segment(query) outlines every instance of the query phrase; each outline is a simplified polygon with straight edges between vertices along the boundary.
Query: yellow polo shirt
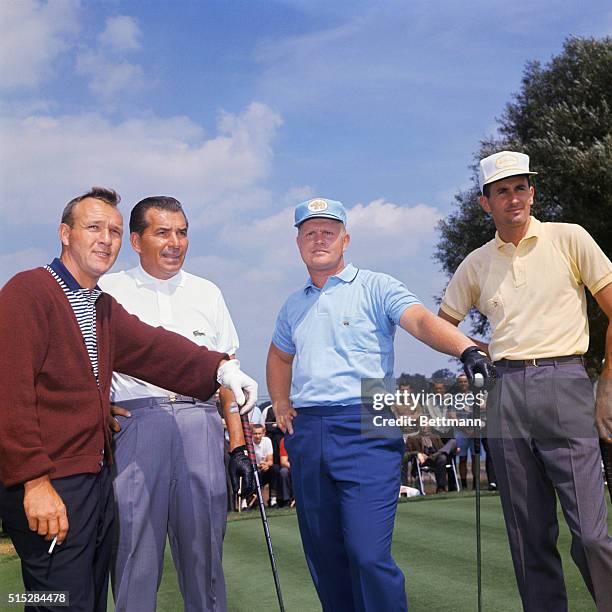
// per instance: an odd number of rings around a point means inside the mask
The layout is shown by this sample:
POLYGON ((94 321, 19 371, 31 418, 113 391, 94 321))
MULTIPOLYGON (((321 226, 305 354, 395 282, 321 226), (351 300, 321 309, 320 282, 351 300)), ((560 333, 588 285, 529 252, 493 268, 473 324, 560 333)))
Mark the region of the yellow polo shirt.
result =
POLYGON ((517 246, 502 241, 497 233, 494 239, 470 253, 460 265, 448 285, 441 306, 444 312, 458 321, 463 320, 473 305, 488 318, 493 332, 488 351, 494 361, 504 358, 513 359, 525 359, 584 354, 588 348, 589 339, 585 287, 594 295, 612 281, 612 263, 584 228, 576 224, 554 223, 542 223, 532 216, 527 233, 517 246))

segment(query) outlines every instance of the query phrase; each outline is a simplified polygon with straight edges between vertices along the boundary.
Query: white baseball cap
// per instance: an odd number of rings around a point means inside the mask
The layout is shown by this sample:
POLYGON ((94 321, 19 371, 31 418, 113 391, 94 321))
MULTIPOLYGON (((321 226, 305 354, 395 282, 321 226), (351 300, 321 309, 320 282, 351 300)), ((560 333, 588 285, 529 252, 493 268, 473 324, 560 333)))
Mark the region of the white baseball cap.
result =
POLYGON ((480 161, 479 172, 479 185, 481 193, 484 185, 512 176, 519 175, 534 175, 538 173, 529 171, 529 156, 525 154, 511 151, 501 151, 485 158, 480 161))

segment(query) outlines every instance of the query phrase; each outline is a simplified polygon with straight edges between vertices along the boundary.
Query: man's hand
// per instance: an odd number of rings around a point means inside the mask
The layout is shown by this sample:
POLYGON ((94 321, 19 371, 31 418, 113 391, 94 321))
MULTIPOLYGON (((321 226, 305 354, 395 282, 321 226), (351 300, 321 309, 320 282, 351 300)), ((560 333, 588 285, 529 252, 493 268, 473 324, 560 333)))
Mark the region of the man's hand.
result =
POLYGON ((57 536, 57 545, 62 544, 66 537, 69 527, 66 508, 61 498, 52 485, 49 477, 46 475, 24 483, 24 508, 29 528, 50 541, 57 536))
POLYGON ((237 403, 240 408, 240 414, 247 414, 254 408, 257 398, 258 385, 256 381, 240 370, 240 363, 236 358, 231 360, 222 362, 217 371, 217 380, 220 385, 228 389, 233 393, 237 403))
POLYGON ((255 493, 255 482, 252 467, 248 457, 246 446, 242 445, 234 449, 230 452, 230 456, 228 470, 233 491, 236 493, 240 492, 241 497, 246 498, 255 493))
POLYGON ((127 417, 127 418, 131 417, 131 413, 126 409, 118 405, 112 404, 111 407, 111 415, 109 418, 109 425, 111 429, 115 434, 121 431, 121 427, 119 423, 115 417, 120 416, 127 417))
POLYGON ((600 438, 612 444, 612 377, 602 374, 599 379, 597 387, 596 408, 596 423, 600 438))
POLYGON ((496 370, 486 353, 476 346, 470 346, 463 351, 460 357, 466 375, 471 386, 475 387, 475 374, 482 374, 485 388, 491 388, 494 383, 497 376, 496 370))
POLYGON ((277 402, 273 404, 274 413, 276 417, 276 422, 283 433, 288 432, 291 436, 293 433, 293 429, 292 422, 297 413, 289 401, 277 402))
POLYGON ((420 465, 424 464, 427 460, 427 455, 421 452, 420 451, 417 455, 417 458, 420 465))

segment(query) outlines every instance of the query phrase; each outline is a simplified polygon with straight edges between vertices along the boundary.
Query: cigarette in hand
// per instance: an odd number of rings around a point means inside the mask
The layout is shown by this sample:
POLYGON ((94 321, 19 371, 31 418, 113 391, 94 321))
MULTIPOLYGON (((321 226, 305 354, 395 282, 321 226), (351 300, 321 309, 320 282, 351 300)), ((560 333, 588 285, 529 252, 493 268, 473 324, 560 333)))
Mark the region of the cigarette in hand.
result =
POLYGON ((52 541, 50 546, 48 550, 48 554, 51 554, 53 551, 57 542, 57 536, 55 536, 52 541))

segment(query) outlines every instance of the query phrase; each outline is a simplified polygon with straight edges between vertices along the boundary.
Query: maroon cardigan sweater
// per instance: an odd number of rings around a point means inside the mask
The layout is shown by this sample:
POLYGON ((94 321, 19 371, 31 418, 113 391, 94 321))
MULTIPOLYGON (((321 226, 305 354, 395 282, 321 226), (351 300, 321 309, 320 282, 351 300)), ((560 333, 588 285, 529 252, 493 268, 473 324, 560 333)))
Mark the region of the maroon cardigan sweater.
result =
POLYGON ((99 383, 95 379, 82 334, 68 300, 56 280, 42 267, 15 275, 0 291, 0 481, 7 487, 47 474, 53 479, 80 473, 98 473, 105 455, 110 461, 109 396, 113 369, 185 395, 207 399, 217 390, 216 373, 219 362, 228 356, 198 346, 182 336, 163 329, 151 327, 126 311, 109 294, 101 294, 96 303, 96 313, 99 383))

